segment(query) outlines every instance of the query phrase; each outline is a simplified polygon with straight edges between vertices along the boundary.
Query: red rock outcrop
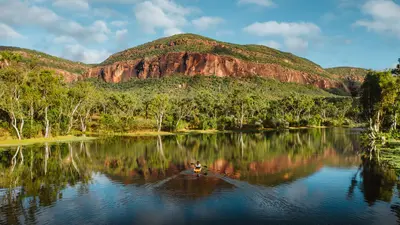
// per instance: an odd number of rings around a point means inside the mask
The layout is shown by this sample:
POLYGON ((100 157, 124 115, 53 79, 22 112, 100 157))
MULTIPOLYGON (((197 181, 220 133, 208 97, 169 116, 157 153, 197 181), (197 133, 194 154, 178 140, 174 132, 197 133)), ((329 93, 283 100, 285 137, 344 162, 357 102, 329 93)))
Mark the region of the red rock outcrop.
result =
POLYGON ((142 79, 151 78, 157 78, 177 74, 181 74, 189 76, 200 75, 215 75, 219 77, 240 77, 253 76, 257 75, 268 78, 273 78, 283 82, 293 82, 303 84, 310 84, 323 89, 340 88, 345 89, 342 82, 331 79, 315 74, 304 72, 289 68, 276 64, 266 64, 244 61, 232 57, 205 53, 170 52, 164 55, 157 57, 117 62, 113 64, 91 68, 83 77, 88 78, 97 77, 109 82, 117 83, 129 80, 134 77, 142 79))

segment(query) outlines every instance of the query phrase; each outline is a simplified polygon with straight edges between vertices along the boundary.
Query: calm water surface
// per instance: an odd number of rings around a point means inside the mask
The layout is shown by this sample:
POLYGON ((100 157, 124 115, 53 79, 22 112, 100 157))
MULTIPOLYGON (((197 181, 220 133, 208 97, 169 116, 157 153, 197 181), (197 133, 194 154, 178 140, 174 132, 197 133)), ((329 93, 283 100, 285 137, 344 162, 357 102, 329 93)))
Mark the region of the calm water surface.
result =
POLYGON ((244 224, 397 224, 400 217, 399 185, 396 173, 359 156, 359 131, 347 129, 315 129, 293 131, 257 133, 177 136, 167 137, 113 138, 79 143, 44 145, 6 149, 0 152, 0 224, 207 224, 211 223, 244 224), (199 177, 193 174, 190 164, 198 160, 207 167, 199 177))

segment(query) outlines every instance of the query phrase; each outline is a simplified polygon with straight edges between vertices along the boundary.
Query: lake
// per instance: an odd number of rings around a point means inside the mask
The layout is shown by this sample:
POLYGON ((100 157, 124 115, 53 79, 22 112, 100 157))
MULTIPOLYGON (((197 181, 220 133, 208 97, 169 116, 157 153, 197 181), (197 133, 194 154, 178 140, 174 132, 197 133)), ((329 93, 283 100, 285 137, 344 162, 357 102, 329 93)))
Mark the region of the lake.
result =
POLYGON ((400 220, 399 182, 396 173, 361 155, 358 130, 336 128, 332 129, 310 129, 275 132, 206 134, 153 137, 118 137, 94 140, 89 142, 67 143, 14 147, 0 151, 0 224, 208 224, 212 223, 229 224, 398 224, 400 220), (198 160, 203 165, 202 172, 198 175, 194 173, 191 164, 198 160))

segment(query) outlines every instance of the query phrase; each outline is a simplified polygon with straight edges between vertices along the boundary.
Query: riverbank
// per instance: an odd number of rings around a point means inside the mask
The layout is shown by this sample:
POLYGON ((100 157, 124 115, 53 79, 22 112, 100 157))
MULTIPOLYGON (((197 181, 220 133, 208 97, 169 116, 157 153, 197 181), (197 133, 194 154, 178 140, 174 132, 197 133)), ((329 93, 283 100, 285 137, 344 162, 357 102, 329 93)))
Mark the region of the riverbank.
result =
POLYGON ((20 140, 16 139, 2 140, 0 140, 0 147, 24 146, 29 145, 38 144, 49 143, 66 142, 87 141, 96 139, 96 137, 73 136, 72 136, 63 136, 47 138, 36 138, 20 140))
MULTIPOLYGON (((92 140, 103 137, 110 137, 114 136, 125 137, 136 137, 167 136, 182 135, 209 134, 232 133, 248 133, 257 132, 274 131, 279 130, 272 128, 266 128, 262 129, 248 129, 226 130, 182 130, 174 132, 167 132, 163 131, 159 132, 155 131, 140 131, 124 133, 112 132, 86 132, 84 137, 81 132, 75 132, 74 135, 67 136, 63 136, 48 138, 38 138, 26 139, 22 140, 14 139, 0 140, 0 147, 4 147, 21 146, 47 143, 68 142, 85 141, 92 140)), ((325 129, 333 127, 320 126, 318 127, 290 127, 284 130, 316 129, 325 129)), ((349 128, 355 128, 353 127, 346 127, 349 128)))

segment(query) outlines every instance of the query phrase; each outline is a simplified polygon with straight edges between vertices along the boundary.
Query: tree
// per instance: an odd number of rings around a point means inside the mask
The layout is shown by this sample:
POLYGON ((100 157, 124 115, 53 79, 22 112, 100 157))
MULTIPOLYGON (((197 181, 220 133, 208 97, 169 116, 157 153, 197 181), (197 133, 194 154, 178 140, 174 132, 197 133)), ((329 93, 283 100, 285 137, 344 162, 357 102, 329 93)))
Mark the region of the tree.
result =
POLYGON ((87 82, 82 82, 81 90, 80 90, 84 97, 81 99, 82 101, 80 106, 78 110, 78 114, 81 126, 81 130, 84 134, 85 133, 87 129, 87 123, 90 117, 92 112, 101 100, 102 96, 100 91, 95 88, 91 83, 87 82))
POLYGON ((243 127, 245 118, 249 116, 251 111, 254 106, 255 101, 254 100, 255 97, 246 90, 240 89, 241 90, 236 90, 228 97, 231 101, 230 105, 232 112, 237 120, 239 128, 242 129, 243 127))
POLYGON ((178 129, 180 123, 183 119, 192 116, 197 106, 193 98, 191 97, 183 97, 181 98, 177 98, 173 99, 173 103, 172 104, 174 109, 173 110, 175 118, 176 123, 175 124, 175 129, 178 129))
POLYGON ((400 89, 397 78, 393 76, 390 72, 370 72, 367 76, 362 86, 361 103, 363 107, 363 111, 367 118, 369 118, 371 123, 371 127, 375 132, 379 132, 381 128, 382 121, 386 113, 387 114, 397 114, 395 105, 398 104, 397 101, 400 89))
POLYGON ((95 88, 92 83, 84 81, 74 83, 70 88, 68 92, 65 107, 66 107, 65 112, 67 117, 69 117, 69 121, 68 126, 67 133, 70 133, 75 123, 77 118, 80 122, 82 132, 86 132, 87 127, 86 125, 92 111, 98 104, 102 98, 100 91, 95 88))
POLYGON ((156 94, 151 101, 150 106, 150 110, 155 118, 157 123, 157 131, 160 132, 162 128, 163 119, 164 119, 166 113, 167 113, 171 106, 170 101, 168 95, 164 94, 156 94))
POLYGON ((63 82, 61 77, 55 75, 52 71, 46 70, 42 70, 37 74, 39 74, 37 82, 37 87, 41 97, 39 101, 40 106, 44 116, 45 132, 45 138, 48 138, 50 134, 50 122, 48 114, 50 106, 51 108, 63 103, 59 101, 61 99, 59 95, 63 92, 61 90, 63 86, 62 84, 63 82))
POLYGON ((392 73, 395 75, 399 75, 400 77, 400 57, 398 60, 399 64, 397 65, 395 69, 392 70, 392 73))
POLYGON ((26 73, 20 70, 8 67, 0 71, 0 80, 2 80, 3 84, 6 88, 3 91, 3 98, 0 102, 0 108, 8 113, 11 121, 11 125, 16 133, 19 140, 23 139, 23 130, 26 116, 25 105, 24 92, 23 88, 25 84, 26 80, 26 73))
POLYGON ((0 54, 0 68, 11 66, 13 63, 17 63, 21 61, 22 60, 22 56, 20 54, 8 51, 1 51, 0 54))
POLYGON ((372 71, 367 74, 365 79, 361 87, 361 89, 360 94, 361 92, 360 101, 363 115, 367 118, 372 118, 375 114, 376 109, 375 105, 381 101, 381 94, 382 90, 380 85, 379 84, 379 73, 373 72, 372 71))

